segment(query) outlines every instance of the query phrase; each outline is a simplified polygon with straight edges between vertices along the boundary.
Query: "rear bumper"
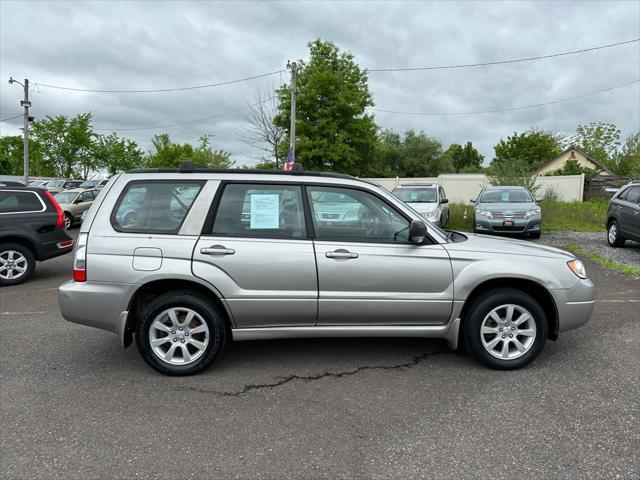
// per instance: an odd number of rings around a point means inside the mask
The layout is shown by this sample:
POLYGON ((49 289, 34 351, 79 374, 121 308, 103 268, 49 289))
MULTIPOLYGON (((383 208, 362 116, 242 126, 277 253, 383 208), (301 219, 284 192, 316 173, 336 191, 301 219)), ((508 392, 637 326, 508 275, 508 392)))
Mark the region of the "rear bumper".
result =
POLYGON ((128 309, 128 301, 138 285, 132 284, 68 281, 60 285, 58 295, 60 309, 63 317, 67 321, 97 328, 121 335, 123 331, 122 320, 122 313, 128 309))
POLYGON ((37 252, 37 260, 42 261, 46 260, 70 253, 73 249, 73 242, 68 246, 60 248, 58 245, 62 242, 68 242, 73 240, 64 229, 59 229, 46 235, 46 240, 41 243, 37 252))
POLYGON ((579 280, 571 289, 564 289, 552 290, 551 292, 555 300, 558 312, 559 332, 566 332, 580 327, 588 322, 593 312, 595 305, 595 289, 593 284, 589 279, 579 280))

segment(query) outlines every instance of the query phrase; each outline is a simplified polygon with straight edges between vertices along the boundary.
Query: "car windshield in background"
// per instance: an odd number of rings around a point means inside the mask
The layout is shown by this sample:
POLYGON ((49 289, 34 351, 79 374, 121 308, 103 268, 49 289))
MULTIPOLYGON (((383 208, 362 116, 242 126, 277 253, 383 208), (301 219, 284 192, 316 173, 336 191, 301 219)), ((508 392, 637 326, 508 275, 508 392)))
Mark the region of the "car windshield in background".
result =
POLYGON ((64 187, 65 181, 63 180, 53 180, 49 182, 48 181, 47 187, 54 188, 64 187))
POLYGON ((59 204, 68 204, 73 203, 78 194, 77 192, 63 192, 56 194, 54 197, 59 204))
POLYGON ((493 190, 489 190, 485 191, 480 200, 481 203, 530 203, 534 201, 530 194, 526 190, 520 189, 497 189, 493 190))
POLYGON ((94 180, 90 181, 86 181, 81 184, 79 188, 94 188, 98 183, 98 181, 94 180))
POLYGON ((437 203, 437 190, 434 188, 401 188, 393 191, 393 194, 402 201, 408 203, 437 203))

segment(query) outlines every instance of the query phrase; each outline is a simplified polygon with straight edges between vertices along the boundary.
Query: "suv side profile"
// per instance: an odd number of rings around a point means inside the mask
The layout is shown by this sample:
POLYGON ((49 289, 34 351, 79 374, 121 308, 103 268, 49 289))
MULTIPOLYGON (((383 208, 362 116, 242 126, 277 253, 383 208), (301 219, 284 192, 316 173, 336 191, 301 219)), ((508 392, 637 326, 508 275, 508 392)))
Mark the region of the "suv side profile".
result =
POLYGON ((581 263, 571 253, 522 241, 442 231, 382 187, 344 175, 319 173, 199 169, 187 164, 179 169, 136 170, 113 177, 86 213, 75 248, 73 279, 59 286, 59 303, 64 319, 116 333, 125 348, 134 341, 144 359, 155 369, 169 375, 189 375, 203 370, 219 356, 228 342, 254 339, 364 336, 443 338, 454 350, 461 344, 484 365, 499 369, 517 369, 529 363, 540 353, 546 340, 587 323, 594 306, 596 292, 581 263))
POLYGON ((609 202, 608 209, 606 226, 607 230, 607 240, 610 246, 615 247, 623 247, 626 240, 632 240, 640 243, 640 181, 631 182, 620 189, 619 189, 609 202))
POLYGON ((35 269, 36 261, 42 261, 72 252, 73 241, 64 228, 63 212, 51 193, 41 188, 29 187, 0 187, 0 286, 16 285, 29 279, 35 269))

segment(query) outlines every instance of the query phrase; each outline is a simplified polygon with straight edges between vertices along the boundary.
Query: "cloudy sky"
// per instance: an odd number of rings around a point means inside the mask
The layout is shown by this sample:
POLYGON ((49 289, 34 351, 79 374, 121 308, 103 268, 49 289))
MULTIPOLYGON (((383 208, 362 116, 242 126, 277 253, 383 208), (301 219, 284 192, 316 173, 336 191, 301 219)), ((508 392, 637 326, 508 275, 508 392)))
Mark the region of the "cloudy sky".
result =
MULTIPOLYGON (((0 1, 0 120, 20 113, 21 89, 6 83, 10 75, 36 83, 91 89, 120 90, 164 89, 222 82, 282 70, 288 59, 308 58, 307 42, 318 37, 334 41, 341 49, 351 51, 362 68, 412 67, 477 63, 560 53, 640 38, 640 1, 505 2, 343 2, 333 1, 277 2, 165 2, 161 1, 101 2, 0 1)), ((369 83, 377 109, 401 112, 430 112, 430 116, 375 112, 376 121, 382 128, 423 130, 444 144, 472 141, 488 160, 493 157, 493 145, 500 139, 533 126, 572 134, 577 124, 598 121, 616 123, 626 136, 640 128, 640 83, 636 83, 586 98, 530 109, 471 115, 439 115, 443 113, 475 112, 544 103, 598 91, 640 79, 640 42, 591 52, 531 62, 470 68, 400 72, 371 72, 369 83)), ((186 91, 153 93, 92 93, 57 90, 36 84, 32 92, 32 111, 36 118, 92 112, 95 129, 137 129, 117 131, 149 149, 151 135, 167 131, 175 141, 195 143, 201 135, 209 134, 215 147, 230 151, 238 164, 253 164, 261 154, 243 140, 243 112, 166 129, 157 126, 193 121, 242 108, 252 101, 257 90, 271 89, 288 80, 286 72, 235 84, 186 91)), ((0 123, 0 135, 20 134, 20 118, 0 123)))

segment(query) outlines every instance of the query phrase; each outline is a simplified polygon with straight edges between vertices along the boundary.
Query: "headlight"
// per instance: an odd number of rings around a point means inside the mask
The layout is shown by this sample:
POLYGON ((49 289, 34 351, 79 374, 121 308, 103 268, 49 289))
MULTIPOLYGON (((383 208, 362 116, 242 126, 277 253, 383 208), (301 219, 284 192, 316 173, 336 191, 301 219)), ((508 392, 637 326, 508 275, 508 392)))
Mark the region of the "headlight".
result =
POLYGON ((493 218, 492 213, 488 210, 477 209, 476 212, 478 214, 486 217, 487 218, 491 219, 493 218))
POLYGON ((568 267, 572 270, 574 274, 580 278, 585 279, 587 278, 586 270, 583 264, 580 260, 575 259, 568 262, 567 263, 568 267))
POLYGON ((537 209, 530 210, 526 212, 525 213, 524 218, 526 219, 536 215, 538 215, 541 213, 541 209, 539 208, 535 208, 537 209))
POLYGON ((428 219, 434 219, 437 217, 438 211, 436 210, 432 210, 434 211, 428 211, 424 213, 423 214, 424 217, 428 219))

